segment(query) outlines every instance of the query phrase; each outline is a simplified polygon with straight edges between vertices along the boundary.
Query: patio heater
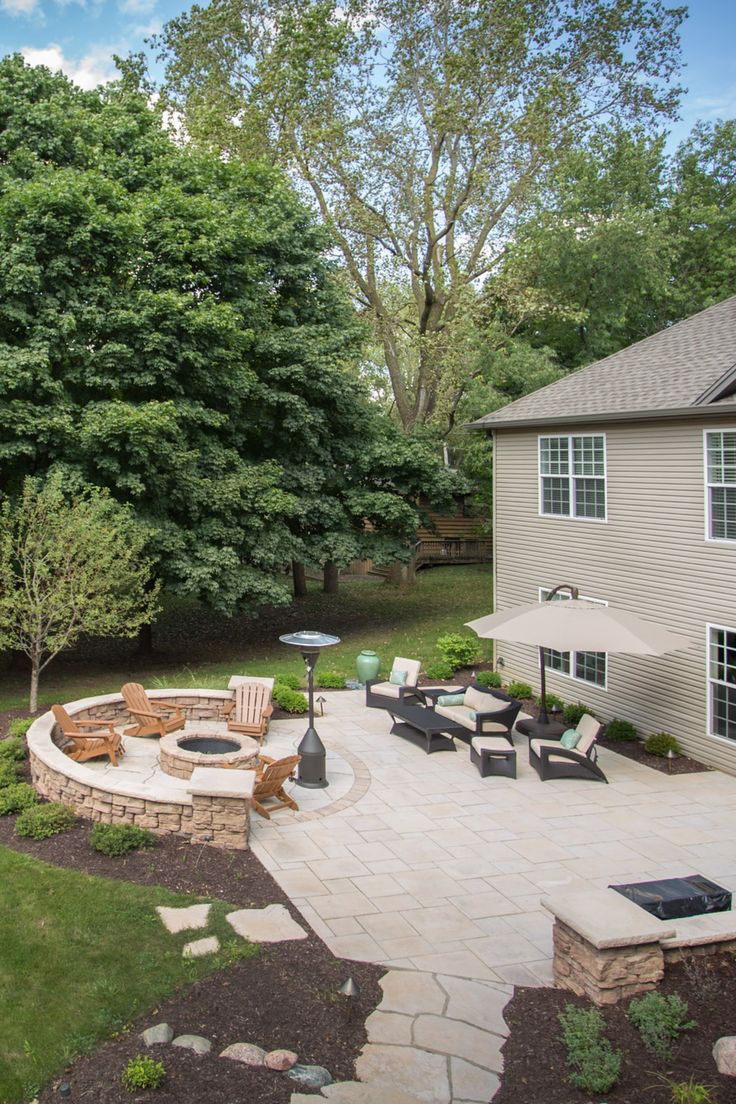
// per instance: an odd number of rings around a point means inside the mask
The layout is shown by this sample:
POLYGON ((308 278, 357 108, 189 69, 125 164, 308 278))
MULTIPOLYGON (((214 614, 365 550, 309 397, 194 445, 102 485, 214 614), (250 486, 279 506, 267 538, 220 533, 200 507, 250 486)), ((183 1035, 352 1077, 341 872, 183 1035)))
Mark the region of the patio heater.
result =
POLYGON ((340 643, 341 638, 315 631, 301 631, 278 637, 282 643, 299 648, 306 665, 308 684, 308 696, 309 718, 308 728, 297 749, 298 753, 301 757, 296 781, 297 785, 309 788, 324 788, 329 784, 326 775, 326 750, 314 726, 314 670, 322 648, 340 643))

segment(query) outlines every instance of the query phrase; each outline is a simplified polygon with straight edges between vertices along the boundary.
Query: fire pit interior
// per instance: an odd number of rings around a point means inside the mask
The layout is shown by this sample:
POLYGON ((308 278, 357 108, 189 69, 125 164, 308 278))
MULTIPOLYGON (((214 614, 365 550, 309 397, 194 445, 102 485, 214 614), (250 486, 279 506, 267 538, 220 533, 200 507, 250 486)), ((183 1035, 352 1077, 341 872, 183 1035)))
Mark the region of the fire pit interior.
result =
POLYGON ((210 731, 190 731, 171 733, 161 739, 159 747, 159 760, 161 768, 167 774, 180 778, 190 778, 195 767, 214 767, 236 769, 256 769, 260 744, 254 739, 244 734, 234 733, 220 734, 210 731))

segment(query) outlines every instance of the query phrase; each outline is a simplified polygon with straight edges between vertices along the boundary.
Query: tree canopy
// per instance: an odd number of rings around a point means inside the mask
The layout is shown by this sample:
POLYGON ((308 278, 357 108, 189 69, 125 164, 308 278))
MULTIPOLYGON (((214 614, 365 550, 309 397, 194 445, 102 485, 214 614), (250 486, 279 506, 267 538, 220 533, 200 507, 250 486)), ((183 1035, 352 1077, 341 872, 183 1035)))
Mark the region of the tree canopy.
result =
POLYGON ((381 344, 399 418, 406 429, 431 420, 445 425, 466 384, 462 368, 469 317, 480 283, 494 269, 519 218, 525 214, 559 159, 604 119, 647 125, 674 112, 677 101, 678 28, 685 9, 665 7, 659 0, 509 0, 503 3, 459 0, 382 0, 370 6, 358 0, 214 0, 168 23, 161 38, 171 100, 182 112, 188 133, 198 145, 237 155, 265 154, 288 167, 312 197, 340 250, 355 293, 381 344))

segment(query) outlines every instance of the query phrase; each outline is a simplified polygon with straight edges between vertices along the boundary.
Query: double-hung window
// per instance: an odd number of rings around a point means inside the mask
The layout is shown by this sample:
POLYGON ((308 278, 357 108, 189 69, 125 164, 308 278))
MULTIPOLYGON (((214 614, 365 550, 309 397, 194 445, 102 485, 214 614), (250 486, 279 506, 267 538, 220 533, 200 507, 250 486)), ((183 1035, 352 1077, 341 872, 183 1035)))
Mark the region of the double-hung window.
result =
POLYGON ((712 540, 736 540, 736 430, 709 432, 705 433, 707 501, 707 537, 712 540))
MULTIPOLYGON (((587 651, 561 652, 551 649, 544 649, 544 661, 547 668, 567 676, 605 689, 607 680, 607 656, 605 652, 591 652, 587 651)), ((546 601, 552 588, 539 588, 539 601, 546 601)), ((570 599, 570 595, 560 591, 550 600, 554 601, 570 599)), ((579 597, 586 601, 606 606, 607 602, 580 595, 579 597)))
POLYGON ((540 514, 545 515, 602 520, 606 520, 606 477, 605 436, 601 434, 577 436, 540 436, 539 442, 540 514))
POLYGON ((708 685, 710 732, 714 735, 736 741, 736 629, 709 625, 708 630, 708 685))

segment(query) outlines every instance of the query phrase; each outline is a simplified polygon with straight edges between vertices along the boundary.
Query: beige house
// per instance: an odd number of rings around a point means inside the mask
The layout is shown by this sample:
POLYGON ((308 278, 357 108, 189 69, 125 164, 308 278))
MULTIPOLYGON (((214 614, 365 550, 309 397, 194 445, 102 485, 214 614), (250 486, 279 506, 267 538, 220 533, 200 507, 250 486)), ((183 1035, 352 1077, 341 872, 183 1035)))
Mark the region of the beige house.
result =
MULTIPOLYGON (((540 599, 559 583, 571 583, 584 597, 614 605, 671 628, 692 640, 689 650, 659 658, 587 653, 548 653, 548 689, 567 702, 586 702, 603 720, 618 717, 632 721, 643 735, 664 730, 674 734, 686 750, 708 764, 736 773, 736 301, 736 296, 489 414, 473 425, 494 434, 494 563, 496 610, 540 599)), ((505 675, 538 685, 538 656, 534 648, 498 641, 497 652, 505 675)))

